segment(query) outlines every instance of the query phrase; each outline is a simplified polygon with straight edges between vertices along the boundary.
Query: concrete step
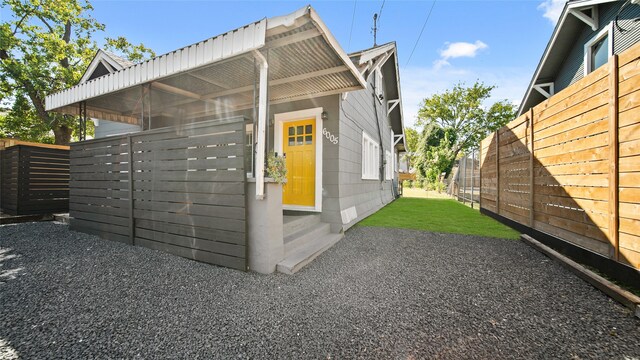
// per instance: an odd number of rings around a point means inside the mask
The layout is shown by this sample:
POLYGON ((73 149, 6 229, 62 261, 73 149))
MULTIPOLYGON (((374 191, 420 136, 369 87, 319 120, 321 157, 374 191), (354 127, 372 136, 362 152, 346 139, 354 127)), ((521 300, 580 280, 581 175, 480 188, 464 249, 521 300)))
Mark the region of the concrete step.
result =
POLYGON ((299 215, 295 216, 289 215, 283 215, 283 235, 285 238, 295 233, 319 223, 320 223, 320 214, 314 214, 312 215, 299 215))
POLYGON ((336 243, 344 237, 342 233, 338 234, 330 233, 305 244, 305 245, 297 248, 277 265, 277 271, 287 274, 293 274, 298 271, 336 243))
POLYGON ((308 227, 302 229, 288 236, 284 236, 284 243, 285 257, 287 256, 298 248, 321 237, 330 233, 330 224, 326 223, 316 223, 308 227))

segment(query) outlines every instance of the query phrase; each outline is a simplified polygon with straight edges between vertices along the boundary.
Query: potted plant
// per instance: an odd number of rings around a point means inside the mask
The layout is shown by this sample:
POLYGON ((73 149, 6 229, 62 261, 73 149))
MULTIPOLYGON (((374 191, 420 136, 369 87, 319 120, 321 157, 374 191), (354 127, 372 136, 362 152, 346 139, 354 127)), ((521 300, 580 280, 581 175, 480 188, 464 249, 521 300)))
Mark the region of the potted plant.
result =
POLYGON ((267 176, 271 178, 276 182, 280 184, 286 183, 287 179, 286 158, 278 156, 277 154, 272 151, 268 154, 267 161, 267 176))

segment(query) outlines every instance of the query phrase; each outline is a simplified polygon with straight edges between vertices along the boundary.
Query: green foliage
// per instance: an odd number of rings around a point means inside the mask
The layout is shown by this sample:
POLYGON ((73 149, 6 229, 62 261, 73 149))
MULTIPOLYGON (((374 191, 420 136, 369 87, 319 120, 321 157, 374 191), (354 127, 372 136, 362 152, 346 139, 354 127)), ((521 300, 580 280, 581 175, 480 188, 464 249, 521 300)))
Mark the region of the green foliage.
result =
POLYGON ((272 150, 268 155, 267 160, 267 176, 274 179, 277 183, 282 184, 286 183, 287 178, 286 159, 283 157, 276 156, 272 150))
POLYGON ((0 138, 17 138, 25 141, 29 141, 53 144, 54 138, 45 124, 38 119, 37 115, 28 100, 24 95, 19 93, 16 97, 10 110, 4 115, 0 115, 0 138))
MULTIPOLYGON (((89 2, 78 0, 3 0, 2 7, 12 17, 0 24, 0 99, 14 103, 8 116, 2 124, 0 130, 4 133, 21 134, 31 139, 46 139, 53 136, 57 144, 68 144, 74 131, 78 125, 77 118, 45 111, 44 96, 77 84, 99 47, 94 39, 96 33, 104 31, 105 26, 89 15, 93 9, 89 2), (22 121, 33 126, 32 131, 25 133, 22 121)), ((142 45, 132 46, 125 38, 106 39, 107 47, 135 60, 140 60, 147 54, 153 56, 153 52, 142 45)))
POLYGON ((404 180, 402 184, 403 188, 413 188, 413 182, 410 180, 404 180))
POLYGON ((455 233, 517 240, 520 236, 518 232, 486 216, 481 215, 479 211, 462 204, 452 199, 440 199, 408 198, 404 197, 396 200, 362 221, 357 225, 362 226, 374 226, 412 229, 443 233, 455 233))
POLYGON ((466 87, 462 84, 457 84, 452 89, 423 100, 418 116, 417 124, 421 126, 436 125, 443 129, 451 129, 456 136, 452 149, 456 156, 461 151, 476 147, 478 143, 490 133, 498 129, 516 117, 516 107, 505 100, 496 102, 486 109, 482 103, 489 98, 495 86, 487 86, 482 83, 476 82, 470 87, 466 87))
POLYGON ((418 131, 410 127, 406 127, 404 131, 405 138, 406 150, 404 157, 408 164, 408 168, 411 169, 414 163, 415 158, 418 145, 419 137, 418 131))
POLYGON ((453 165, 455 158, 453 147, 457 138, 453 129, 449 128, 444 129, 436 124, 428 124, 425 127, 418 146, 418 152, 415 162, 416 169, 420 177, 424 178, 429 183, 434 183, 438 181, 438 177, 443 173, 449 173, 453 165))
POLYGON ((414 166, 417 170, 419 175, 425 179, 431 184, 436 184, 441 173, 449 174, 456 159, 460 153, 476 147, 478 143, 490 133, 503 126, 516 116, 516 107, 505 100, 496 102, 487 108, 483 106, 483 102, 489 98, 494 87, 477 82, 470 87, 459 84, 441 94, 437 94, 423 100, 418 116, 417 125, 423 128, 414 157, 414 166))

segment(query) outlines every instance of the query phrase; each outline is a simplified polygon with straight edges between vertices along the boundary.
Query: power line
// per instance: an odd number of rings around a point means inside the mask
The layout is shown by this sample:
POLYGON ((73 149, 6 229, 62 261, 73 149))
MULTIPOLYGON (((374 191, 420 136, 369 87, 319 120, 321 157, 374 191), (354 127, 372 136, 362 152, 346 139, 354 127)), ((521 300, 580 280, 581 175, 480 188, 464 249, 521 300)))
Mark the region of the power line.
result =
POLYGON ((405 65, 405 68, 409 63, 419 42, 425 28, 431 15, 431 14, 436 2, 436 0, 434 0, 429 11, 416 42, 405 65))
POLYGON ((381 7, 378 13, 378 23, 380 19, 380 18, 382 14, 382 13, 385 3, 386 0, 383 0, 381 7))
POLYGON ((350 30, 349 42, 348 45, 348 52, 350 49, 351 42, 352 36, 354 23, 356 11, 357 0, 354 0, 354 4, 352 18, 352 22, 350 30))

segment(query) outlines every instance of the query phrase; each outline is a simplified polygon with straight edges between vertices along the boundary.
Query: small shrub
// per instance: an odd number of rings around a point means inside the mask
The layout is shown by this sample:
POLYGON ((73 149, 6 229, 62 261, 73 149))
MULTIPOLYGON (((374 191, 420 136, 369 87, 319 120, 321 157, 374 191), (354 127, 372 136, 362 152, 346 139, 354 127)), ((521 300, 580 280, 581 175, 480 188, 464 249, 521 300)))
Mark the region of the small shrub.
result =
POLYGON ((283 157, 276 156, 274 152, 270 152, 267 159, 267 176, 273 178, 277 183, 282 184, 286 183, 287 178, 286 159, 283 157))

